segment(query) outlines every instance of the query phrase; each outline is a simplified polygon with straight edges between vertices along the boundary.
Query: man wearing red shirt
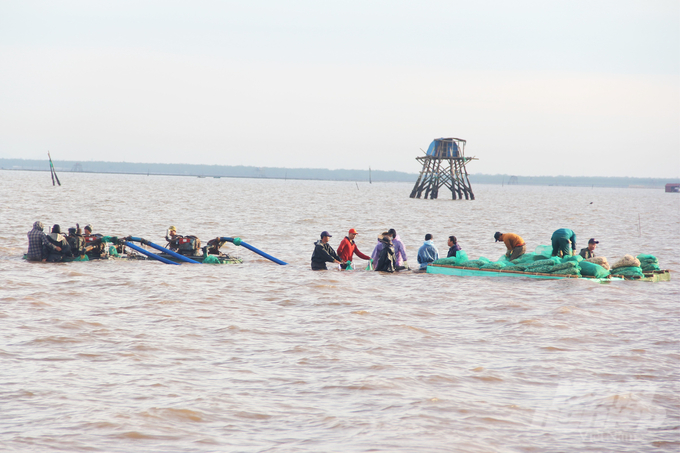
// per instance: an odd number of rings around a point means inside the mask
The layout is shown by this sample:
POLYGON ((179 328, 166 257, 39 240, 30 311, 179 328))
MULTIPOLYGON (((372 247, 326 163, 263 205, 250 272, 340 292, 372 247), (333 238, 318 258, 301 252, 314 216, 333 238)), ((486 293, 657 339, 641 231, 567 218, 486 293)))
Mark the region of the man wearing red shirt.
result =
POLYGON ((355 244, 354 239, 358 233, 357 233, 356 229, 353 228, 349 230, 348 235, 341 242, 337 250, 337 252, 343 264, 342 263, 343 270, 346 266, 347 261, 351 261, 355 253, 359 258, 366 260, 370 260, 371 258, 360 251, 355 244))

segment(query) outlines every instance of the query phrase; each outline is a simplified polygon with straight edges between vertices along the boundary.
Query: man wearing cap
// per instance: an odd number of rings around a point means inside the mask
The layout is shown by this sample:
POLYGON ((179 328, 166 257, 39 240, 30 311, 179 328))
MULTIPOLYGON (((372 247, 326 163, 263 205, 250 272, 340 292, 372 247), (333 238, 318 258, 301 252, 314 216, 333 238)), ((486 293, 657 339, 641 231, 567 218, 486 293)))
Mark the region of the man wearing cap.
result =
POLYGON ((587 259, 592 258, 596 256, 594 252, 595 249, 599 241, 597 241, 593 238, 591 238, 588 242, 588 247, 586 248, 581 249, 579 254, 585 259, 587 259))
POLYGON ((343 269, 345 269, 348 261, 351 261, 355 253, 359 258, 366 260, 370 260, 371 258, 361 252, 356 245, 354 239, 358 233, 355 228, 349 229, 348 235, 342 240, 338 248, 337 253, 342 263, 341 265, 343 269))
POLYGON ((165 238, 168 244, 168 248, 172 251, 177 252, 179 248, 180 244, 179 242, 182 236, 177 234, 176 226, 170 226, 168 230, 165 238))
POLYGON ((519 235, 512 233, 505 233, 497 232, 494 234, 495 242, 502 241, 505 245, 507 250, 505 255, 511 261, 516 259, 520 257, 526 253, 526 246, 525 242, 519 235))
POLYGON ((341 264, 341 260, 329 243, 329 239, 332 237, 327 231, 323 231, 320 235, 321 239, 314 243, 315 247, 311 259, 311 266, 312 270, 323 270, 327 269, 326 264, 328 262, 332 262, 337 264, 341 264))

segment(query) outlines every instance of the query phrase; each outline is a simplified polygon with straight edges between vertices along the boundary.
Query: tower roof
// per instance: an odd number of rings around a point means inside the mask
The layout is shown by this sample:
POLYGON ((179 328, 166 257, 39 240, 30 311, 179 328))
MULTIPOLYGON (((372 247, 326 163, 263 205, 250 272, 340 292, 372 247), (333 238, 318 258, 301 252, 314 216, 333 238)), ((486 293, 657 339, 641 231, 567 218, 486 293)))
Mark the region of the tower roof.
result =
POLYGON ((464 153, 464 149, 466 142, 465 140, 457 138, 439 138, 433 140, 429 146, 426 155, 440 158, 459 157, 463 157, 464 153))

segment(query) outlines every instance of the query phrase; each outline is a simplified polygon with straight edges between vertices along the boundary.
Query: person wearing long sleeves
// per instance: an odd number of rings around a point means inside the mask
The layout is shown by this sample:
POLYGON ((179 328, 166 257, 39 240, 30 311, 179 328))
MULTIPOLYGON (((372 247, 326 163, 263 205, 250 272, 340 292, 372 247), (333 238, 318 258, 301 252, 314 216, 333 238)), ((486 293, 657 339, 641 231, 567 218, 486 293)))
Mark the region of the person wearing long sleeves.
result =
POLYGON ((377 238, 377 243, 372 252, 371 256, 372 262, 375 264, 373 265, 377 264, 381 252, 384 246, 383 238, 386 236, 390 236, 388 232, 382 232, 377 238))
POLYGON ((452 257, 456 257, 456 255, 458 251, 462 250, 460 246, 457 242, 457 238, 456 237, 452 235, 451 237, 450 235, 447 243, 449 247, 448 253, 447 254, 447 258, 452 257))
POLYGON ((61 251, 60 247, 56 246, 49 242, 46 235, 43 231, 44 227, 41 221, 34 222, 32 230, 27 233, 29 245, 28 244, 27 261, 46 261, 50 251, 61 251))
POLYGON ((552 245, 552 256, 570 256, 574 254, 576 249, 576 235, 571 229, 562 228, 555 231, 551 237, 552 245))
POLYGON ((390 229, 388 232, 392 239, 392 244, 393 244, 396 262, 396 271, 408 269, 408 265, 404 263, 408 260, 404 245, 400 238, 395 229, 390 229))
POLYGON ((348 235, 341 242, 337 250, 337 254, 342 262, 341 266, 345 269, 347 261, 352 261, 353 257, 356 254, 359 258, 370 261, 371 257, 364 254, 360 251, 355 243, 354 239, 358 234, 356 229, 353 228, 349 230, 348 235))
POLYGON ((496 232, 494 236, 496 242, 500 241, 504 243, 506 247, 506 257, 511 261, 516 259, 520 257, 526 253, 526 244, 522 237, 516 234, 512 233, 506 233, 496 232))
POLYGON ((327 269, 326 264, 328 262, 332 262, 340 265, 340 258, 328 242, 332 236, 326 231, 321 232, 321 239, 314 243, 315 247, 311 259, 311 266, 312 270, 323 270, 327 269))
POLYGON ((426 269, 428 265, 439 258, 438 251, 434 245, 432 240, 433 238, 432 234, 425 234, 425 240, 424 244, 420 247, 418 251, 417 260, 420 265, 420 269, 422 270, 426 269))

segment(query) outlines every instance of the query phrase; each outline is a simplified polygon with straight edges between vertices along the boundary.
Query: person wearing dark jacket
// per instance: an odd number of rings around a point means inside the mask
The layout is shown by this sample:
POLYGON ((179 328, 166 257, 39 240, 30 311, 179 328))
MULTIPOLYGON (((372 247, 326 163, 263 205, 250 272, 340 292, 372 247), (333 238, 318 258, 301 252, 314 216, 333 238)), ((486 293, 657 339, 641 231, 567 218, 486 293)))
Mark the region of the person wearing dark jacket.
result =
POLYGON ((395 254, 394 247, 388 234, 382 238, 383 245, 382 249, 381 249, 377 263, 375 267, 375 271, 390 272, 395 272, 396 265, 395 262, 395 254))
POLYGON ((83 237, 79 232, 77 228, 69 228, 69 235, 65 238, 68 242, 72 252, 73 256, 81 256, 85 254, 85 241, 83 237))
POLYGON ((47 239, 51 244, 55 246, 55 249, 50 251, 49 255, 47 257, 47 262, 57 262, 61 261, 65 257, 72 257, 71 249, 68 242, 65 237, 61 234, 60 229, 60 225, 54 225, 51 234, 47 235, 47 239))
POLYGON ((335 251, 328 242, 332 236, 326 231, 321 232, 321 239, 314 243, 315 247, 311 259, 311 266, 312 270, 327 270, 326 263, 331 262, 338 264, 341 264, 341 260, 335 251))
POLYGON ((27 258, 28 261, 46 261, 47 258, 51 251, 61 252, 61 248, 52 244, 47 238, 43 230, 44 227, 41 221, 36 221, 33 225, 33 229, 27 233, 29 243, 28 247, 27 258))
POLYGON ((102 242, 103 235, 99 234, 94 234, 92 225, 89 224, 84 227, 84 233, 83 238, 85 243, 85 247, 84 249, 89 258, 100 258, 104 249, 104 245, 102 242))
POLYGON ((456 257, 456 252, 462 250, 460 246, 457 242, 457 238, 454 236, 449 236, 448 243, 449 248, 448 252, 447 257, 456 257))

